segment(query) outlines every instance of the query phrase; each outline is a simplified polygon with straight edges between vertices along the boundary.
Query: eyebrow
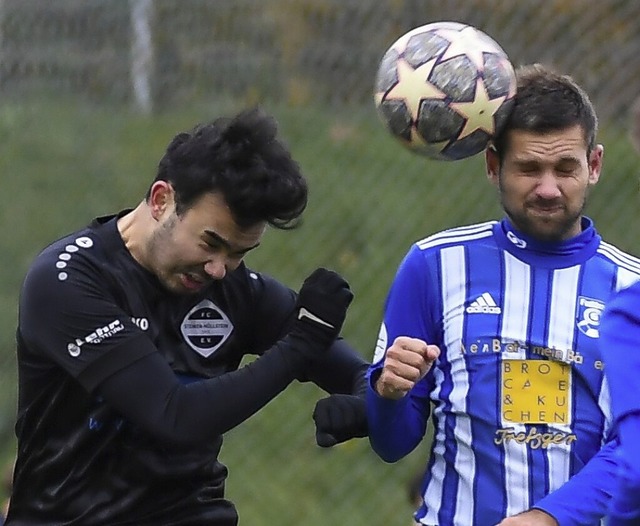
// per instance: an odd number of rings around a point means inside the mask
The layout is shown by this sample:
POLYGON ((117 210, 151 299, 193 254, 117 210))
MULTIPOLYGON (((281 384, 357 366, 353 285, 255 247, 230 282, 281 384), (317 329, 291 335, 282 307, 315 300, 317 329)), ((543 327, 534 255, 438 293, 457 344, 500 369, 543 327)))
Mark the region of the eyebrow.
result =
MULTIPOLYGON (((563 163, 569 163, 580 164, 580 158, 572 155, 566 155, 568 156, 563 156, 558 159, 554 161, 554 164, 563 163)), ((544 161, 542 161, 536 158, 516 158, 513 162, 520 165, 533 164, 539 164, 544 161)))
POLYGON ((259 246, 260 242, 248 247, 235 247, 226 239, 221 236, 217 233, 213 231, 209 230, 205 230, 204 233, 208 236, 212 238, 233 252, 247 252, 259 246))

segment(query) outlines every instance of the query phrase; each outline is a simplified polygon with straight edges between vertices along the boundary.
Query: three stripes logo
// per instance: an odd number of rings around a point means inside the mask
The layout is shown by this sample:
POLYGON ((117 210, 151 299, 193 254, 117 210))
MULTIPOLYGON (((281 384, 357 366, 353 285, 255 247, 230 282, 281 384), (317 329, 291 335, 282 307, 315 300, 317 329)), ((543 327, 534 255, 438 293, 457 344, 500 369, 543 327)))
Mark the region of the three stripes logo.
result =
POLYGON ((466 308, 466 312, 470 314, 475 314, 479 313, 486 314, 501 314, 501 309, 496 303, 490 293, 485 292, 475 300, 466 308))

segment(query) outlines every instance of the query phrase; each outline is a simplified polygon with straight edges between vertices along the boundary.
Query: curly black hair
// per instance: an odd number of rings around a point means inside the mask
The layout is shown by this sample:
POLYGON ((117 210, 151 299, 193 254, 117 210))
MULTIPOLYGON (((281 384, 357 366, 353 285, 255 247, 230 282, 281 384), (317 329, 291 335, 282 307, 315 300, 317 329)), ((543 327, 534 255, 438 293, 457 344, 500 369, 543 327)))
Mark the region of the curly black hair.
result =
MULTIPOLYGON (((284 143, 277 138, 277 121, 258 107, 243 111, 232 118, 223 117, 206 124, 198 125, 190 131, 179 133, 173 138, 159 164, 155 181, 168 181, 175 191, 176 213, 180 215, 190 208, 204 193, 215 192, 221 193, 237 223, 242 226, 248 226, 263 221, 279 229, 294 228, 307 205, 308 185, 300 170, 284 143)), ((146 197, 150 197, 150 188, 146 197)))

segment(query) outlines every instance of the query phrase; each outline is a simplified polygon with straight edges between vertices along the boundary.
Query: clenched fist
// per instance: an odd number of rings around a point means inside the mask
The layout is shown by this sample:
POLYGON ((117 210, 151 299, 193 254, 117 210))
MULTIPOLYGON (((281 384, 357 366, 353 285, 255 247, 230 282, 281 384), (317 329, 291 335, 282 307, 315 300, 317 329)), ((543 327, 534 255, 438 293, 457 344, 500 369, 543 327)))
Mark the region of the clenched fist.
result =
POLYGON ((437 346, 428 344, 422 340, 408 337, 398 337, 387 351, 382 371, 375 385, 376 392, 384 398, 393 399, 399 399, 405 396, 428 372, 441 352, 437 346))

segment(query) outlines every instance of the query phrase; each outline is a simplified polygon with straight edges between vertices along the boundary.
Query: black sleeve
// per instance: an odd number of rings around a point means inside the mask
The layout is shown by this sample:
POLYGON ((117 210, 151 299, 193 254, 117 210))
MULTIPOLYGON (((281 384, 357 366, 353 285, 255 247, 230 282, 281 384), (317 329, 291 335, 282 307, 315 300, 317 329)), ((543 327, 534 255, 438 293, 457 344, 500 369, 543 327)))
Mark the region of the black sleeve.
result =
POLYGON ((100 384, 98 391, 105 401, 121 413, 126 419, 162 440, 178 444, 194 444, 211 439, 230 430, 254 414, 288 386, 295 378, 294 370, 299 367, 296 343, 286 336, 260 357, 241 369, 210 379, 205 379, 184 385, 180 382, 164 359, 157 353, 151 353, 115 373, 100 384))
MULTIPOLYGON (((310 363, 302 373, 298 375, 297 379, 304 382, 311 381, 329 393, 356 394, 364 394, 366 390, 366 382, 364 377, 369 365, 347 342, 339 338, 320 359, 310 363)), ((254 329, 254 348, 260 349, 269 346, 271 342, 280 338, 288 332, 294 319, 295 306, 297 297, 296 292, 267 275, 261 274, 260 279, 253 282, 257 303, 254 320, 259 320, 254 329), (260 320, 265 321, 261 325, 260 320)))
POLYGON ((353 394, 365 396, 367 386, 365 377, 369 364, 352 348, 342 339, 338 339, 320 359, 309 364, 306 371, 306 377, 300 380, 305 381, 311 381, 329 393, 353 394))

